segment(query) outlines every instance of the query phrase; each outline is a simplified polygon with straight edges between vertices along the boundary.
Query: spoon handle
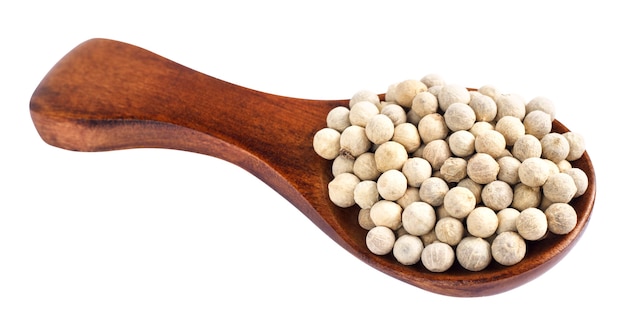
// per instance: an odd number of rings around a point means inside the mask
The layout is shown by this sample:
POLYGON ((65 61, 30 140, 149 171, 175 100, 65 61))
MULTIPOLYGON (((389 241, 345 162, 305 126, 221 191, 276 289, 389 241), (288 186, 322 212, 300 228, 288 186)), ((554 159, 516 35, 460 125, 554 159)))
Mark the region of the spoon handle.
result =
POLYGON ((93 39, 80 44, 59 61, 44 78, 34 92, 30 102, 31 116, 42 139, 53 146, 76 151, 98 151, 146 147, 176 149, 211 155, 238 165, 252 173, 274 188, 286 184, 277 182, 276 176, 282 177, 293 184, 306 174, 319 173, 324 166, 312 150, 312 137, 318 129, 324 127, 326 114, 332 107, 348 102, 298 99, 269 94, 245 88, 205 75, 136 46, 105 39, 93 39))
POLYGON ((67 149, 83 151, 95 151, 144 147, 172 148, 195 151, 220 157, 231 158, 232 149, 223 145, 230 144, 246 151, 255 151, 263 155, 273 154, 276 147, 294 143, 294 138, 301 136, 320 124, 320 115, 315 113, 325 108, 322 102, 295 99, 268 94, 240 87, 200 73, 138 47, 107 39, 92 39, 78 46, 57 63, 42 81, 33 94, 30 105, 34 122, 43 139, 50 144, 67 149))

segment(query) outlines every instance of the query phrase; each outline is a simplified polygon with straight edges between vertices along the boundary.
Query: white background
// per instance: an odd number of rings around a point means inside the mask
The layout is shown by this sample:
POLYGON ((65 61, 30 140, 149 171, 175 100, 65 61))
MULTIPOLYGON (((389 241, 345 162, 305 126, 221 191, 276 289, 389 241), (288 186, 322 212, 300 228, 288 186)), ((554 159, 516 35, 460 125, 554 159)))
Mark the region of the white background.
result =
POLYGON ((244 329, 327 330, 471 329, 494 328, 520 329, 623 328, 623 286, 624 177, 618 154, 623 148, 625 54, 623 14, 615 1, 508 1, 393 1, 215 1, 211 2, 171 1, 122 1, 97 2, 45 1, 13 1, 0 4, 0 152, 0 330, 169 330, 244 329), (585 235, 560 264, 530 283, 503 294, 479 298, 454 298, 433 294, 383 275, 341 249, 284 199, 244 170, 212 157, 176 151, 144 149, 98 153, 76 153, 52 147, 40 141, 30 118, 28 104, 33 90, 56 61, 76 45, 97 36, 133 43, 214 77, 265 92, 310 99, 345 99, 361 88, 384 93, 389 84, 431 73, 441 74, 449 82, 476 87, 489 83, 529 99, 540 94, 550 97, 557 104, 557 118, 574 131, 583 133, 596 170, 598 189, 596 206, 585 235))

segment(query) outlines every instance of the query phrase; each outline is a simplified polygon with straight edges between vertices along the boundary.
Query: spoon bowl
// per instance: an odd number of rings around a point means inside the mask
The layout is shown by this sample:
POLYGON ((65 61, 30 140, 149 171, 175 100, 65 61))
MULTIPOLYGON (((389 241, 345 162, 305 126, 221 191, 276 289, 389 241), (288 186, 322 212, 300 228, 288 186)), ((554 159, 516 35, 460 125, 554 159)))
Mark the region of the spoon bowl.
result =
MULTIPOLYGON (((200 153, 226 160, 252 173, 283 196, 339 245, 370 266, 390 276, 425 290, 443 295, 465 297, 492 295, 513 289, 537 277, 552 267, 568 253, 586 228, 593 208, 596 191, 593 165, 587 153, 572 164, 587 173, 589 185, 585 194, 571 201, 578 214, 578 224, 568 235, 549 235, 545 240, 529 243, 526 257, 517 265, 506 267, 493 262, 484 271, 474 272, 465 270, 457 264, 445 273, 432 273, 420 265, 406 266, 399 264, 391 255, 381 256, 372 254, 365 245, 366 232, 357 223, 358 207, 342 208, 335 206, 328 197, 328 182, 332 179, 331 162, 320 157, 312 149, 313 134, 325 126, 327 112, 338 105, 348 106, 349 100, 308 100, 269 94, 239 86, 205 75, 141 48, 121 42, 104 39, 91 39, 79 45, 60 60, 47 74, 35 90, 30 101, 30 115, 41 138, 50 145, 69 150, 90 152, 136 148, 165 148, 200 153)), ((555 119, 552 131, 567 132, 567 128, 555 119)))

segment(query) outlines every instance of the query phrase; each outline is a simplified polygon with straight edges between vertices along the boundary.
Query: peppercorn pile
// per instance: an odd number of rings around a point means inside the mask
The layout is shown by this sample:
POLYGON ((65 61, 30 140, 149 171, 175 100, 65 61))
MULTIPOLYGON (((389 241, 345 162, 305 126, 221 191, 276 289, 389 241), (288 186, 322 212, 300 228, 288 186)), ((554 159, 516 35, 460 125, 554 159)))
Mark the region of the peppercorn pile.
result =
POLYGON ((358 224, 368 231, 364 240, 372 254, 383 255, 392 254, 399 263, 410 266, 419 263, 432 272, 445 272, 456 262, 469 271, 483 271, 493 260, 507 267, 520 262, 525 256, 527 242, 542 240, 550 233, 563 236, 573 230, 577 222, 577 213, 568 202, 586 192, 588 181, 586 174, 570 162, 581 157, 585 150, 584 138, 575 132, 559 133, 551 132, 556 107, 550 99, 540 96, 526 102, 520 95, 500 93, 497 88, 487 84, 472 92, 460 85, 448 84, 439 75, 429 74, 419 80, 411 79, 390 85, 382 102, 376 93, 361 91, 354 94, 347 107, 339 106, 330 110, 326 118, 327 126, 314 134, 313 147, 318 156, 332 161, 333 178, 328 185, 330 200, 339 207, 360 206, 358 224))

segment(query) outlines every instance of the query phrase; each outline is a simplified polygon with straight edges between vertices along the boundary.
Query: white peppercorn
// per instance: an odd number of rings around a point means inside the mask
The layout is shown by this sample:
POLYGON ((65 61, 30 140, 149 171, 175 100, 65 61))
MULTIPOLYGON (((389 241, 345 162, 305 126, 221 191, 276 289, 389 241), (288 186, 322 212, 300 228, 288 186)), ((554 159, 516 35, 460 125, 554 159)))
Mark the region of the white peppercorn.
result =
POLYGON ((453 84, 449 84, 442 86, 437 96, 438 100, 439 106, 442 110, 446 110, 451 104, 456 103, 460 103, 469 104, 471 97, 469 91, 464 87, 459 85, 453 84))
POLYGON ((405 194, 407 187, 407 180, 400 170, 392 169, 386 171, 381 174, 377 181, 377 190, 381 197, 387 200, 395 201, 400 198, 405 194))
POLYGON ((377 255, 385 255, 392 252, 395 241, 395 235, 392 230, 386 227, 382 226, 377 226, 368 231, 366 238, 366 245, 371 252, 377 255))
POLYGON ((502 181, 510 185, 514 185, 520 182, 518 171, 521 164, 521 162, 516 158, 512 156, 504 156, 497 159, 498 164, 500 168, 497 177, 497 179, 502 181))
POLYGON ((519 167, 519 173, 520 181, 526 185, 533 187, 539 187, 543 185, 550 175, 550 169, 548 163, 544 160, 538 157, 531 157, 522 161, 519 167))
POLYGON ((356 186, 360 181, 358 177, 353 174, 349 173, 342 173, 335 177, 330 181, 328 185, 329 195, 330 200, 337 206, 346 208, 355 205, 354 194, 354 190, 356 186))
POLYGON ((371 143, 368 139, 364 127, 356 125, 351 125, 345 129, 341 134, 340 139, 340 154, 353 159, 364 153, 368 151, 371 146, 371 143))
POLYGON ((495 130, 502 134, 505 139, 507 146, 513 146, 516 141, 527 133, 524 125, 522 121, 518 118, 513 116, 503 116, 495 125, 495 130))
POLYGON ((371 219, 370 214, 370 209, 361 209, 359 210, 358 219, 358 223, 360 227, 366 230, 370 230, 376 226, 371 219))
POLYGON ((396 89, 397 83, 395 83, 389 85, 385 94, 385 102, 390 103, 396 103, 395 93, 396 89))
POLYGON ((453 217, 443 217, 436 222, 435 227, 435 232, 437 240, 444 243, 454 246, 458 244, 463 238, 465 234, 465 229, 462 222, 458 219, 453 217))
POLYGON ((542 157, 550 160, 556 163, 560 161, 565 159, 569 154, 569 145, 568 141, 561 133, 549 133, 544 136, 540 140, 542 147, 542 157))
POLYGON ((402 225, 407 232, 413 235, 420 236, 432 231, 436 222, 436 213, 434 207, 427 203, 422 201, 418 201, 410 204, 403 210, 401 217, 402 221, 402 225))
POLYGON ((393 134, 391 140, 399 143, 404 146, 408 153, 412 153, 420 147, 421 143, 421 139, 419 135, 418 130, 416 126, 410 123, 402 123, 395 126, 393 134))
POLYGON ((376 180, 380 176, 381 172, 377 169, 375 161, 375 156, 373 152, 367 152, 358 156, 355 160, 353 166, 353 173, 358 176, 362 180, 376 180))
POLYGON ((547 97, 541 96, 537 96, 526 103, 525 108, 527 114, 535 110, 540 110, 550 115, 552 121, 555 119, 556 108, 552 100, 548 99, 547 97))
POLYGON ((361 182, 357 184, 354 190, 354 198, 355 202, 360 208, 364 209, 368 209, 372 207, 374 203, 375 203, 380 199, 377 187, 377 182, 371 180, 361 181, 361 182))
POLYGON ((543 138, 547 134, 552 130, 552 119, 549 114, 543 111, 539 110, 535 110, 528 113, 527 114, 523 121, 524 127, 527 134, 533 135, 539 139, 543 138))
POLYGON ((513 200, 511 206, 519 210, 523 210, 532 207, 538 207, 541 203, 542 197, 541 186, 533 187, 526 185, 522 183, 515 184, 513 191, 513 200))
POLYGON ((439 220, 446 217, 452 217, 442 204, 442 205, 439 206, 435 208, 435 209, 438 221, 439 220))
POLYGON ((447 137, 449 130, 442 115, 438 113, 434 113, 422 117, 417 126, 421 139, 423 143, 427 143, 436 140, 444 139, 447 137))
POLYGON ((491 130, 495 130, 495 125, 490 122, 487 122, 477 121, 472 127, 469 131, 475 136, 477 136, 486 131, 491 130))
POLYGON ((422 251, 421 260, 425 268, 432 272, 445 272, 453 265, 455 260, 455 256, 454 251, 451 246, 445 243, 439 242, 434 242, 424 247, 422 251))
POLYGON ((351 108, 357 103, 362 101, 366 101, 371 103, 375 105, 380 108, 381 108, 380 103, 380 99, 378 95, 374 92, 367 90, 362 90, 358 91, 353 95, 349 101, 349 107, 351 108))
POLYGON ((542 187, 542 191, 546 198, 550 199, 553 203, 568 203, 574 196, 577 193, 578 189, 574 180, 569 174, 565 173, 557 173, 549 176, 546 181, 542 187))
POLYGON ((446 124, 451 131, 468 130, 472 127, 476 120, 476 115, 474 111, 468 104, 464 103, 458 103, 458 102, 450 105, 445 111, 443 116, 446 124))
POLYGON ((331 160, 335 158, 339 155, 340 151, 340 138, 341 134, 337 130, 329 128, 323 128, 316 132, 313 138, 313 147, 315 152, 324 159, 331 160))
POLYGON ((559 173, 561 172, 560 169, 556 163, 548 159, 543 159, 546 163, 548 166, 548 171, 550 175, 559 173))
POLYGON ((475 136, 470 132, 465 130, 461 130, 451 133, 448 138, 448 142, 451 153, 459 157, 466 157, 472 155, 475 151, 475 136))
POLYGON ((394 125, 398 125, 407 122, 407 116, 406 112, 400 105, 392 103, 384 105, 381 110, 381 114, 388 116, 392 121, 394 125))
POLYGON ((335 177, 341 173, 347 172, 352 173, 353 173, 353 168, 355 160, 353 159, 339 155, 333 160, 332 165, 332 173, 334 177, 335 177))
POLYGON ((474 182, 471 178, 467 177, 463 179, 458 183, 457 182, 457 187, 464 187, 470 190, 473 194, 475 197, 477 205, 478 204, 482 202, 481 197, 483 185, 474 182))
POLYGON ((499 132, 495 130, 487 130, 476 136, 475 141, 475 149, 477 153, 484 153, 488 154, 494 158, 502 156, 506 148, 506 140, 504 136, 499 132))
POLYGON ((457 260, 462 267, 470 271, 480 271, 486 268, 490 263, 492 259, 490 244, 485 239, 476 237, 469 236, 462 239, 456 248, 456 256, 457 260))
POLYGON ((404 164, 408 158, 408 154, 406 150, 400 143, 393 141, 387 141, 379 146, 374 153, 375 161, 378 171, 383 172, 393 169, 401 169, 404 164))
POLYGON ((349 109, 344 106, 337 106, 329 111, 326 118, 327 127, 334 129, 341 132, 346 128, 351 125, 349 117, 349 109))
POLYGON ((497 161, 490 155, 485 153, 476 153, 468 159, 467 170, 467 175, 475 182, 479 184, 486 184, 496 180, 499 170, 499 165, 497 161))
POLYGON ((563 235, 568 233, 572 231, 575 227, 577 223, 577 212, 570 204, 566 203, 553 203, 547 209, 546 207, 545 213, 548 224, 548 230, 553 233, 559 235, 563 235))
POLYGON ((413 265, 417 263, 420 259, 422 251, 424 246, 420 238, 409 234, 404 234, 406 235, 399 236, 395 243, 392 252, 397 261, 404 265, 413 265))
POLYGON ((450 157, 446 159, 440 168, 440 174, 443 179, 449 183, 457 183, 462 179, 466 178, 467 174, 467 162, 464 158, 456 157, 450 157))
POLYGON ((416 187, 407 187, 405 194, 400 198, 396 200, 396 204, 397 202, 403 209, 407 207, 410 203, 414 202, 421 201, 419 195, 419 189, 416 187))
POLYGON ((495 100, 497 107, 498 111, 495 119, 496 121, 500 120, 503 116, 513 116, 523 120, 526 114, 525 104, 523 100, 517 95, 511 94, 499 94, 495 100))
POLYGON ((391 119, 387 116, 383 114, 376 114, 369 120, 365 127, 366 135, 371 142, 375 144, 381 144, 385 142, 390 140, 393 136, 395 127, 391 119))
POLYGON ((432 173, 432 167, 430 163, 426 160, 420 157, 412 157, 407 159, 402 168, 402 173, 406 176, 408 185, 414 187, 420 187, 423 181, 431 177, 432 173))
POLYGON ((433 229, 429 232, 423 235, 419 236, 425 246, 429 245, 435 242, 438 242, 438 240, 436 236, 436 234, 433 226, 433 229))
POLYGON ((476 116, 476 121, 490 122, 494 120, 497 113, 497 106, 494 100, 490 97, 479 92, 472 94, 472 96, 469 105, 474 111, 476 116))
POLYGON ((380 113, 378 107, 374 104, 370 102, 365 101, 361 101, 354 104, 350 109, 349 118, 352 125, 357 125, 365 128, 366 125, 372 117, 380 113))
POLYGON ((498 218, 496 212, 489 208, 484 206, 478 206, 468 215, 466 219, 466 223, 467 231, 472 235, 478 237, 485 238, 489 237, 495 233, 497 229, 498 225, 498 218))
POLYGON ((432 94, 437 97, 440 91, 445 85, 436 85, 429 87, 427 91, 431 93, 432 94))
POLYGON ((553 202, 544 195, 542 193, 541 197, 541 201, 538 208, 543 211, 545 211, 549 206, 553 204, 553 202))
POLYGON ((425 84, 417 80, 412 79, 408 79, 398 83, 395 87, 394 94, 395 101, 400 105, 407 108, 412 106, 413 100, 418 93, 428 90, 425 84))
POLYGON ((541 157, 542 153, 542 148, 540 140, 536 137, 530 134, 526 134, 521 137, 515 142, 511 151, 513 156, 517 158, 518 160, 523 161, 528 158, 535 157, 541 157))
POLYGON ((578 159, 582 156, 585 151, 586 147, 585 145, 585 141, 582 135, 578 133, 572 132, 571 131, 562 134, 566 139, 570 148, 568 155, 565 159, 569 161, 574 161, 578 159))
POLYGON ((481 196, 482 202, 485 206, 490 208, 496 212, 510 206, 513 200, 513 195, 514 195, 512 187, 508 183, 498 180, 485 184, 482 190, 481 196))
POLYGON ((426 159, 431 165, 434 170, 439 170, 447 158, 451 157, 451 153, 447 142, 441 139, 437 139, 429 142, 424 147, 422 154, 422 158, 426 159))
POLYGON ((448 191, 444 197, 443 206, 448 213, 453 217, 458 218, 464 218, 475 208, 476 204, 476 199, 473 193, 469 189, 464 187, 457 186, 452 188, 448 191))
POLYGON ((417 94, 413 100, 411 105, 410 112, 418 116, 418 118, 422 118, 430 114, 436 113, 439 106, 438 102, 437 97, 428 91, 424 91, 417 94))
POLYGON ((424 76, 420 79, 421 82, 425 84, 428 88, 430 88, 434 86, 443 86, 447 84, 445 84, 445 80, 441 75, 433 73, 432 73, 424 76))
POLYGON ((495 100, 500 93, 498 89, 495 86, 487 84, 482 86, 478 88, 478 92, 491 98, 495 100))
POLYGON ((423 201, 428 203, 432 206, 436 207, 442 205, 445 195, 449 190, 448 184, 442 179, 438 177, 430 177, 422 182, 419 192, 420 192, 420 199, 423 201))
POLYGON ((545 216, 544 212, 537 208, 528 208, 521 211, 516 223, 516 227, 518 232, 523 238, 527 240, 534 241, 542 239, 545 235, 547 231, 548 227, 546 215, 545 216))
POLYGON ((520 262, 526 254, 526 242, 517 232, 509 231, 498 234, 491 243, 491 250, 493 259, 502 265, 507 266, 511 266, 520 262))
POLYGON ((409 233, 401 226, 396 230, 394 232, 397 238, 399 238, 401 236, 406 235, 409 233))
POLYGON ((508 231, 517 231, 516 224, 517 219, 520 213, 519 210, 512 207, 508 207, 501 210, 496 213, 498 220, 498 226, 495 233, 499 234, 508 231))
POLYGON ((574 193, 574 198, 578 197, 582 195, 586 192, 589 183, 587 174, 583 170, 579 168, 572 168, 562 171, 572 177, 577 188, 575 195, 574 193))
POLYGON ((556 164, 560 172, 565 172, 570 169, 572 169, 572 164, 567 160, 562 160, 556 163, 556 164))
POLYGON ((378 200, 370 209, 370 217, 373 223, 378 226, 383 226, 389 228, 393 230, 397 230, 402 224, 402 207, 396 203, 392 201, 384 200, 378 200))

